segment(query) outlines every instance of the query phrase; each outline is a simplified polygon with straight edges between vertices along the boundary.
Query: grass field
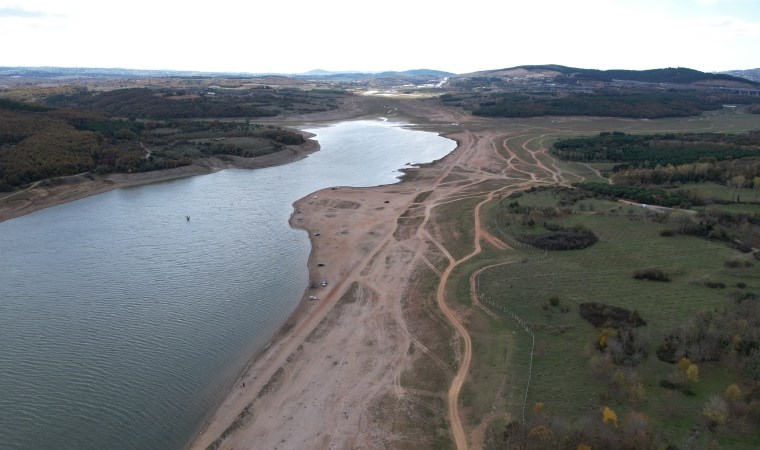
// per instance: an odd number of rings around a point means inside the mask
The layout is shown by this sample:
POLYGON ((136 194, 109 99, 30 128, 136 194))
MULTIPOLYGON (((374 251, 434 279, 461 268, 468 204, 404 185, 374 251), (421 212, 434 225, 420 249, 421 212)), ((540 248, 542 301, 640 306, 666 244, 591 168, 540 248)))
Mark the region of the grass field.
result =
POLYGON ((447 250, 456 260, 472 252, 474 249, 473 241, 474 237, 474 219, 471 213, 467 213, 473 210, 476 204, 483 200, 479 197, 454 201, 436 206, 432 211, 435 220, 428 222, 428 229, 432 235, 437 237, 439 242, 443 242, 447 250), (436 224, 432 227, 430 224, 436 224))
MULTIPOLYGON (((558 195, 540 190, 517 199, 518 203, 545 210, 534 215, 534 225, 522 225, 523 217, 505 215, 503 208, 513 199, 494 200, 482 206, 481 221, 488 232, 514 248, 500 251, 483 239, 483 252, 460 264, 451 274, 446 288, 447 302, 463 321, 472 339, 472 364, 459 398, 459 410, 466 430, 487 448, 504 448, 503 431, 512 420, 521 422, 532 349, 532 336, 516 323, 515 316, 529 324, 536 338, 525 419, 531 424, 533 404, 543 402, 545 414, 583 423, 588 420, 601 423, 601 408, 607 404, 617 412, 622 424, 633 410, 645 414, 654 430, 678 448, 703 448, 714 438, 726 449, 760 448, 760 433, 744 425, 708 431, 701 409, 710 396, 722 393, 729 384, 746 380, 742 374, 717 363, 699 363, 700 381, 691 387, 693 397, 661 387, 660 382, 671 377, 675 365, 659 361, 654 351, 667 333, 689 322, 698 311, 731 305, 731 292, 760 292, 760 265, 730 269, 723 263, 736 259, 749 262, 752 258, 728 247, 725 243, 686 236, 662 237, 659 233, 668 227, 666 213, 596 198, 585 198, 570 204, 558 204, 558 195), (580 302, 597 301, 637 311, 649 324, 639 329, 649 354, 636 368, 610 367, 596 345, 600 331, 578 315, 580 302), (546 252, 521 244, 516 236, 544 232, 543 220, 566 227, 581 225, 595 232, 600 241, 584 250, 546 252), (480 298, 496 316, 489 316, 471 303, 470 275, 489 266, 480 276, 480 298), (633 280, 634 271, 651 267, 661 267, 673 280, 667 283, 633 280), (708 288, 704 282, 724 283, 725 288, 708 288), (634 397, 626 389, 640 384, 634 397), (548 300, 555 295, 559 300, 555 307, 548 300)), ((722 111, 694 117, 653 120, 602 118, 564 118, 496 119, 469 124, 470 132, 491 131, 498 124, 503 133, 493 142, 500 154, 511 161, 511 168, 499 182, 510 183, 535 175, 537 184, 554 184, 559 177, 563 184, 582 181, 604 181, 614 164, 558 161, 544 152, 555 140, 610 131, 643 134, 674 132, 742 132, 760 128, 760 116, 722 111), (539 163, 558 174, 551 176, 539 163)), ((484 196, 450 201, 436 206, 426 230, 458 260, 474 250, 472 210, 484 196)), ((481 183, 462 190, 470 195, 496 189, 499 183, 481 183)), ((467 183, 468 173, 455 168, 444 182, 467 183)), ((744 203, 736 205, 717 205, 726 210, 753 212, 755 205, 744 203)), ((447 262, 437 250, 428 257, 440 271, 447 262)), ((716 185, 704 192, 725 196, 723 188, 716 185)), ((739 192, 743 202, 753 201, 751 192, 739 192)))
MULTIPOLYGON (((643 411, 669 441, 679 446, 689 438, 692 429, 702 425, 701 408, 709 396, 721 392, 739 378, 716 364, 703 364, 701 381, 692 388, 696 395, 690 397, 660 387, 659 382, 672 372, 674 366, 657 359, 653 352, 665 334, 689 320, 700 310, 720 308, 728 304, 728 293, 736 289, 737 283, 745 283, 747 291, 760 291, 760 270, 756 267, 729 269, 723 263, 730 259, 751 260, 750 256, 741 254, 722 243, 685 236, 659 237, 663 225, 649 219, 647 210, 602 200, 586 199, 571 207, 574 213, 552 220, 566 226, 581 225, 595 232, 600 240, 594 245, 582 250, 548 252, 548 258, 534 259, 541 253, 528 249, 510 252, 510 259, 529 258, 526 262, 498 266, 484 271, 480 277, 480 293, 485 301, 510 310, 529 324, 535 332, 536 342, 530 391, 527 398, 528 407, 537 402, 545 403, 547 412, 571 418, 599 410, 603 404, 610 404, 621 417, 631 410, 643 411), (643 398, 635 402, 602 396, 608 389, 614 369, 605 370, 599 367, 600 353, 595 347, 598 331, 578 314, 578 304, 589 301, 603 302, 637 311, 648 322, 641 333, 648 340, 649 357, 637 367, 625 370, 626 378, 640 380, 644 388, 643 398), (660 283, 632 279, 633 271, 656 266, 671 276, 672 282, 660 283), (728 288, 712 289, 705 286, 704 281, 723 282, 728 288), (553 307, 549 302, 551 296, 559 297, 559 304, 553 307)), ((500 320, 490 320, 485 330, 476 330, 475 359, 479 368, 474 373, 502 358, 510 381, 524 380, 530 363, 530 337, 506 314, 495 308, 500 320), (505 347, 508 356, 500 357, 505 347)), ((505 221, 494 203, 484 210, 490 232, 508 242, 531 227, 505 221), (501 216, 500 224, 493 220, 501 216)), ((724 448, 746 448, 747 443, 760 446, 760 433, 756 430, 740 435, 712 435, 705 431, 699 439, 718 438, 724 448)), ((556 197, 547 191, 523 195, 519 204, 543 208, 558 206, 556 197)), ((519 394, 521 386, 504 387, 510 417, 519 418, 524 404, 519 394)), ((462 298, 466 276, 456 278, 458 298, 462 298)), ((478 398, 463 396, 463 405, 478 398)))
POLYGON ((752 189, 746 188, 734 189, 727 186, 714 183, 687 183, 679 186, 676 191, 691 191, 695 192, 707 200, 727 201, 740 203, 755 202, 760 201, 760 189, 752 189))

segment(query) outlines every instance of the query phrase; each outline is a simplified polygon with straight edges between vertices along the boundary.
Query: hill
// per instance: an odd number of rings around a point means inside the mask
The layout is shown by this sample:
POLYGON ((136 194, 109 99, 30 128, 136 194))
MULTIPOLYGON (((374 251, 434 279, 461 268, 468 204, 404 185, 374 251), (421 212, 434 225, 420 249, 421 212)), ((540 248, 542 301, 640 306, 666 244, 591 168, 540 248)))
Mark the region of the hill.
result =
POLYGON ((577 68, 558 65, 526 65, 511 68, 483 71, 458 76, 457 78, 467 79, 474 78, 499 78, 509 80, 537 78, 549 79, 557 83, 598 82, 626 82, 692 85, 704 85, 732 87, 760 88, 760 83, 728 74, 707 73, 687 68, 666 68, 636 71, 637 70, 602 70, 577 68))
POLYGON ((760 83, 724 74, 706 73, 686 68, 669 68, 638 71, 582 69, 557 65, 540 65, 536 66, 523 66, 458 75, 448 80, 450 92, 440 97, 445 104, 460 106, 477 115, 496 117, 587 116, 649 118, 696 116, 703 112, 721 109, 725 105, 740 106, 744 110, 754 113, 760 112, 760 83))
POLYGON ((755 82, 760 82, 760 68, 756 68, 754 69, 740 70, 736 70, 721 72, 724 74, 746 79, 755 82))

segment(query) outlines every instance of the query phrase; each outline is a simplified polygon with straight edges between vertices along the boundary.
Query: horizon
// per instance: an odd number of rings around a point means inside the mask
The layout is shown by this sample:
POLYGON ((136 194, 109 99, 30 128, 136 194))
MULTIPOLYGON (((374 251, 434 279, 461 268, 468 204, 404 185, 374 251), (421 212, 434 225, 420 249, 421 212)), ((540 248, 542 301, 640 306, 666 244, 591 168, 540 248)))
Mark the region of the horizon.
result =
POLYGON ((392 0, 372 9, 351 10, 336 0, 290 4, 239 5, 229 0, 222 0, 210 6, 138 0, 118 9, 104 11, 88 0, 74 0, 64 3, 47 0, 26 0, 21 7, 17 1, 0 0, 0 25, 8 41, 15 42, 0 55, 0 65, 21 67, 128 68, 132 70, 298 74, 325 67, 332 72, 348 73, 348 69, 364 73, 385 71, 397 67, 428 67, 457 74, 527 65, 553 64, 603 70, 643 70, 668 67, 687 67, 709 73, 760 67, 760 57, 755 44, 760 41, 760 0, 676 0, 663 4, 654 0, 643 0, 633 5, 623 0, 591 0, 570 4, 556 0, 544 0, 496 5, 477 0, 465 9, 453 10, 430 1, 411 3, 392 0))
MULTIPOLYGON (((401 73, 413 71, 435 71, 449 73, 455 76, 472 73, 507 70, 525 67, 544 66, 561 66, 575 69, 608 71, 617 70, 644 71, 651 70, 680 69, 699 70, 691 67, 677 66, 643 68, 645 69, 623 69, 617 68, 603 69, 575 66, 568 66, 557 64, 524 64, 516 66, 484 69, 479 69, 471 72, 459 73, 450 72, 434 68, 416 68, 395 70, 395 69, 372 71, 349 70, 343 71, 318 68, 300 72, 273 72, 269 71, 259 72, 235 71, 189 70, 165 68, 147 69, 128 67, 62 66, 40 65, 36 66, 0 65, 0 69, 18 69, 41 70, 45 69, 68 70, 92 70, 115 71, 153 72, 166 72, 200 74, 227 75, 272 76, 299 76, 310 75, 319 76, 361 74, 401 73)), ((725 74, 726 72, 760 70, 760 66, 745 68, 729 69, 722 71, 700 71, 709 74, 725 74)))

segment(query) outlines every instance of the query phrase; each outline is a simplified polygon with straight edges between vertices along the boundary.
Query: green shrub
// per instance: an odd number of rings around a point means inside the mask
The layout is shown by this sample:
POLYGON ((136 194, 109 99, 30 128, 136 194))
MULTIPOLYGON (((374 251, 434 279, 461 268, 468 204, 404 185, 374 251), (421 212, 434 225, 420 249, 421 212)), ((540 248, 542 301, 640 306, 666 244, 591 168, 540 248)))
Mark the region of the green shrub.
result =
POLYGON ((656 268, 649 268, 645 269, 638 270, 633 274, 634 279, 641 280, 657 281, 662 282, 668 282, 672 280, 660 269, 656 268))

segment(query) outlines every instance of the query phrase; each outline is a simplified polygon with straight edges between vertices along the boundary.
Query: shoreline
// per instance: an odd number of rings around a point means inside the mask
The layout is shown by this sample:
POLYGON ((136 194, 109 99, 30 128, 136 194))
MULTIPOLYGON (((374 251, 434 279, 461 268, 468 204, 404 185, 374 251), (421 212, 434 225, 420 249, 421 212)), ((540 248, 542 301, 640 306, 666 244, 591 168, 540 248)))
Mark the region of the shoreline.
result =
POLYGON ((24 216, 43 209, 79 200, 118 189, 141 186, 195 176, 212 174, 227 169, 257 169, 288 164, 305 158, 311 154, 320 150, 319 141, 313 140, 314 134, 299 130, 306 139, 305 143, 295 146, 286 146, 278 152, 253 158, 245 158, 227 155, 224 160, 217 157, 204 158, 189 165, 176 168, 129 174, 115 173, 96 178, 89 173, 53 178, 34 183, 28 188, 0 197, 0 222, 24 216))
MULTIPOLYGON (((391 115, 366 110, 324 120, 298 120, 298 124, 325 125, 346 120, 371 119, 379 116, 408 118, 407 125, 414 129, 430 131, 456 142, 455 148, 446 156, 436 161, 399 169, 402 174, 393 184, 359 188, 324 188, 295 201, 289 221, 290 227, 307 231, 311 248, 307 262, 310 280, 330 279, 330 286, 318 291, 319 301, 310 303, 308 287, 290 315, 262 349, 251 355, 235 382, 214 409, 207 411, 195 434, 189 437, 191 448, 207 448, 198 441, 205 435, 213 440, 244 426, 248 416, 247 401, 243 403, 244 408, 235 409, 242 397, 257 399, 280 387, 283 366, 297 360, 301 369, 308 369, 302 355, 303 343, 322 328, 322 321, 341 309, 345 296, 353 290, 358 273, 354 270, 358 265, 371 266, 375 256, 371 260, 367 253, 380 252, 393 237, 398 218, 408 209, 421 190, 430 185, 433 178, 419 175, 443 172, 444 161, 463 147, 462 135, 455 137, 448 123, 437 123, 418 117, 418 111, 406 111, 391 115), (297 211, 324 211, 333 209, 347 198, 362 204, 360 213, 368 218, 354 228, 376 237, 368 248, 360 237, 341 245, 335 237, 315 237, 314 230, 329 229, 318 222, 298 221, 297 211), (332 259, 327 256, 331 252, 340 254, 343 261, 323 268, 317 264, 332 259), (211 422, 225 406, 233 415, 216 421, 215 432, 211 422), (338 250, 324 248, 325 241, 343 246, 338 250), (341 279, 347 274, 353 274, 353 279, 341 279)), ((115 174, 103 179, 87 179, 75 185, 69 180, 54 186, 35 190, 41 193, 36 197, 15 202, 0 202, 0 222, 39 210, 116 189, 149 184, 197 175, 209 174, 229 168, 252 168, 267 167, 296 161, 319 149, 319 143, 311 135, 306 148, 290 149, 253 160, 224 161, 215 159, 177 169, 136 174, 115 174)), ((410 273, 403 273, 398 284, 387 289, 400 292, 408 288, 410 273)), ((394 347, 402 347, 409 344, 407 336, 394 336, 390 340, 394 347)), ((387 381, 372 388, 376 397, 390 385, 387 381)), ((355 373, 343 381, 360 385, 359 375, 355 373)), ((403 367, 404 361, 400 360, 390 367, 403 367)), ((369 320, 357 320, 360 326, 368 324, 369 320)), ((348 430, 343 429, 337 434, 348 435, 348 430)), ((334 328, 331 324, 324 333, 328 333, 334 328)), ((373 298, 386 294, 374 292, 373 298)))
MULTIPOLYGON (((401 169, 402 175, 392 184, 367 187, 327 187, 309 194, 295 201, 289 221, 290 227, 308 232, 311 249, 307 262, 310 281, 329 279, 331 284, 326 288, 317 288, 316 292, 307 286, 297 306, 263 348, 251 356, 244 368, 215 410, 210 411, 186 448, 195 449, 215 448, 238 429, 242 429, 249 420, 254 403, 272 391, 280 389, 283 368, 294 364, 303 358, 304 346, 315 333, 329 333, 331 329, 321 330, 323 325, 346 300, 356 284, 356 276, 351 277, 352 270, 360 260, 366 264, 370 253, 357 242, 347 244, 344 251, 336 251, 331 247, 334 242, 325 242, 325 233, 318 237, 315 232, 331 228, 315 218, 318 211, 328 210, 337 203, 355 200, 363 204, 356 213, 360 215, 368 198, 374 197, 378 205, 393 205, 379 222, 385 224, 387 233, 384 237, 391 240, 399 216, 404 212, 427 184, 428 179, 418 176, 421 172, 442 170, 445 160, 459 151, 463 145, 463 139, 453 133, 436 132, 440 136, 457 143, 452 151, 440 159, 401 169), (320 264, 332 260, 336 253, 346 255, 351 253, 351 259, 342 265, 320 264), (308 299, 314 293, 320 298, 314 303, 308 299)), ((370 222, 360 221, 365 230, 377 228, 374 220, 370 222)), ((397 288, 405 291, 407 283, 403 282, 397 288)), ((384 246, 379 242, 372 250, 384 246)), ((421 126, 412 122, 411 126, 421 126)))
POLYGON ((121 188, 134 187, 188 177, 209 174, 232 168, 251 169, 270 167, 286 164, 300 160, 321 149, 319 142, 313 139, 315 135, 302 130, 303 126, 327 124, 381 115, 385 107, 376 105, 376 99, 352 96, 345 100, 341 106, 334 110, 286 117, 263 118, 257 122, 264 124, 274 124, 296 128, 306 139, 305 143, 295 146, 284 146, 283 150, 272 154, 249 158, 226 156, 227 161, 216 157, 205 158, 190 165, 176 168, 130 174, 114 173, 101 178, 95 178, 85 173, 70 176, 58 177, 33 183, 31 187, 9 194, 0 195, 0 222, 27 215, 40 210, 121 188), (44 183, 44 187, 34 187, 44 183), (18 195, 18 199, 8 200, 18 195))

